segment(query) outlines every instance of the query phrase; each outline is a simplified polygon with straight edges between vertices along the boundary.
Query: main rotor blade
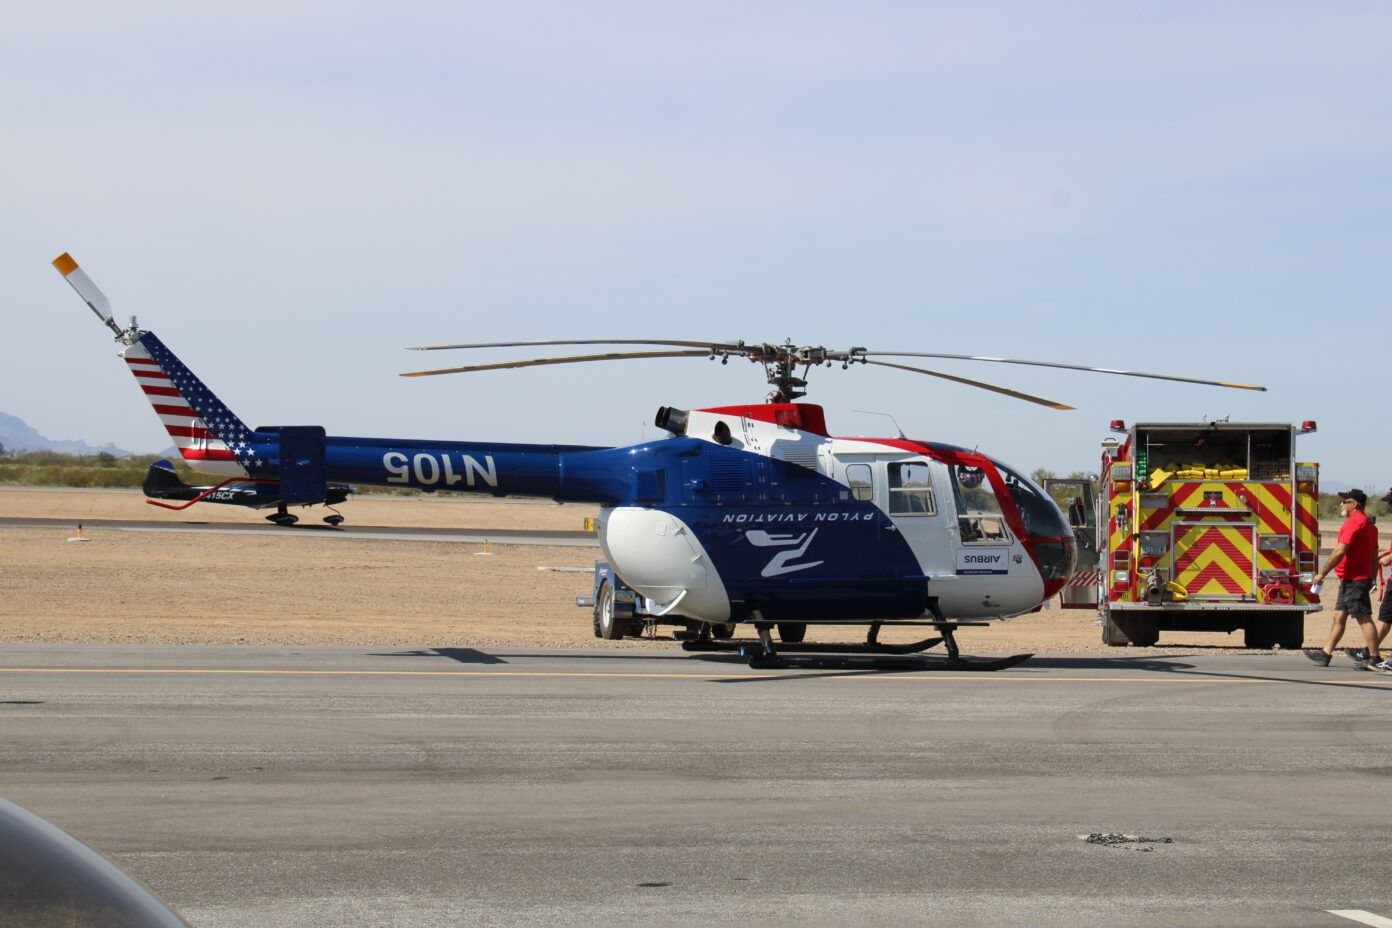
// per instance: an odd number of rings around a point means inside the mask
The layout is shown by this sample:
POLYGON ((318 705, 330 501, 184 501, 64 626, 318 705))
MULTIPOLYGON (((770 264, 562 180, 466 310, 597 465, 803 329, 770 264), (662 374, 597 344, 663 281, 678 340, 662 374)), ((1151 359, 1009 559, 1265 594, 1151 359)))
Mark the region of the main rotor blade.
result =
POLYGON ((676 340, 601 339, 589 340, 558 340, 432 345, 415 346, 407 349, 422 351, 506 347, 523 347, 573 345, 661 345, 682 347, 716 349, 735 349, 741 346, 736 343, 676 340))
POLYGON ((1017 391, 969 379, 921 368, 889 362, 866 360, 867 364, 882 366, 923 374, 986 390, 1037 404, 1058 410, 1074 410, 1071 406, 1017 391))
POLYGON ((961 360, 981 361, 1075 370, 1197 384, 1266 392, 1266 387, 1260 386, 1135 371, 1061 363, 1008 358, 993 356, 976 356, 953 354, 909 352, 865 351, 866 356, 907 357, 916 357, 961 360))
POLYGON ((445 369, 407 372, 399 375, 405 377, 417 377, 444 374, 520 368, 535 366, 647 358, 696 357, 709 357, 709 352, 704 350, 691 351, 630 352, 551 358, 546 358, 459 367, 445 369))

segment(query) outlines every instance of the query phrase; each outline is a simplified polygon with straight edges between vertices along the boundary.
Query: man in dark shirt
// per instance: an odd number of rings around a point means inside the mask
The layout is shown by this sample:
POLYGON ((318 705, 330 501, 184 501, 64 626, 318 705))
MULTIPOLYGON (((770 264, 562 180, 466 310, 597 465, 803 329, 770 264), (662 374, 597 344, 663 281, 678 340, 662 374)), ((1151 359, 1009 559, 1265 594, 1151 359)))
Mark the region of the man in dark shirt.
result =
POLYGON ((1366 495, 1361 489, 1339 493, 1341 510, 1345 517, 1336 546, 1322 570, 1315 575, 1315 582, 1323 582, 1332 569, 1340 579, 1338 597, 1332 619, 1329 643, 1324 649, 1305 649, 1304 654, 1315 663, 1326 667, 1345 630, 1347 618, 1351 616, 1358 622, 1366 643, 1366 656, 1359 666, 1364 669, 1387 673, 1392 671, 1378 666, 1382 661, 1372 617, 1370 593, 1376 571, 1377 549, 1377 531, 1365 514, 1366 495))

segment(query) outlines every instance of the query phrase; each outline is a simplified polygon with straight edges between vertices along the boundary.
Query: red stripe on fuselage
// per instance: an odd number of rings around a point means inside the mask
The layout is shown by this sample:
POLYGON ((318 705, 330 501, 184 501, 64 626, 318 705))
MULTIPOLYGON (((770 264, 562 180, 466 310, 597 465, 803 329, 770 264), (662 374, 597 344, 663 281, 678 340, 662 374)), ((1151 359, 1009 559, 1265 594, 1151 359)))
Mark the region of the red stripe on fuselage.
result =
POLYGON ((142 385, 142 390, 148 395, 163 396, 180 397, 181 395, 177 389, 169 387, 161 387, 142 385))
POLYGON ((1046 579, 1034 547, 1037 542, 1056 541, 1072 546, 1075 540, 1070 536, 1056 539, 1037 538, 1029 534, 1015 499, 1009 492, 999 471, 990 459, 977 453, 930 448, 923 444, 905 439, 851 439, 874 443, 925 456, 946 464, 976 467, 987 475, 1005 521, 1027 552, 1043 583, 1044 590, 1043 601, 1047 601, 1063 587, 1068 578, 1046 579))
POLYGON ((159 363, 152 359, 136 358, 127 357, 126 360, 128 364, 137 365, 147 365, 159 367, 159 363))
POLYGON ((180 449, 181 456, 187 460, 230 461, 236 461, 235 455, 230 450, 212 449, 203 450, 197 449, 180 449))
POLYGON ((152 407, 157 414, 178 416, 197 417, 197 413, 189 406, 180 406, 152 403, 152 407))

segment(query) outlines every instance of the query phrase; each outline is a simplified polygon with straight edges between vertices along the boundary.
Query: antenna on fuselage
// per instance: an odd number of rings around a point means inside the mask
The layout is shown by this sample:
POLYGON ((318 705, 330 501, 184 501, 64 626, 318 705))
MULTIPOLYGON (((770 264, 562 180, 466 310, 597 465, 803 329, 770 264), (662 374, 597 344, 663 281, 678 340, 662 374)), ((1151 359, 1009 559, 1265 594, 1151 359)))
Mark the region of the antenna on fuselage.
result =
POLYGON ((885 412, 865 410, 853 409, 852 412, 883 416, 891 419, 898 433, 897 438, 904 440, 908 440, 906 435, 893 415, 885 412))

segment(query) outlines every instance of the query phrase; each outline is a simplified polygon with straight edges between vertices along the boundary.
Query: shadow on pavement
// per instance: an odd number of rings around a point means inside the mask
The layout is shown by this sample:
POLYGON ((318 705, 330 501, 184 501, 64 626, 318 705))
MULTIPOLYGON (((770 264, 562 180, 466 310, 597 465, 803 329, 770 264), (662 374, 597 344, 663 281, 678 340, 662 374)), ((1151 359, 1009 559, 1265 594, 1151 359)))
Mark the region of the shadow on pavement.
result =
POLYGON ((374 653, 369 656, 394 657, 424 657, 431 658, 442 657, 466 664, 501 664, 508 663, 501 656, 490 654, 475 649, 444 647, 412 650, 388 653, 374 653))

